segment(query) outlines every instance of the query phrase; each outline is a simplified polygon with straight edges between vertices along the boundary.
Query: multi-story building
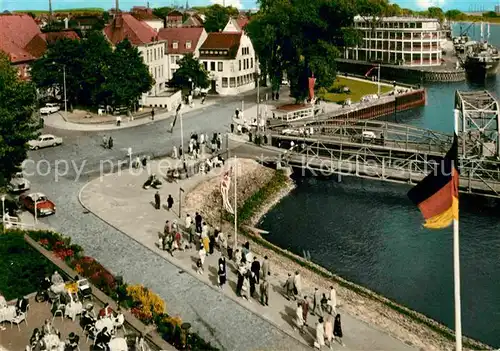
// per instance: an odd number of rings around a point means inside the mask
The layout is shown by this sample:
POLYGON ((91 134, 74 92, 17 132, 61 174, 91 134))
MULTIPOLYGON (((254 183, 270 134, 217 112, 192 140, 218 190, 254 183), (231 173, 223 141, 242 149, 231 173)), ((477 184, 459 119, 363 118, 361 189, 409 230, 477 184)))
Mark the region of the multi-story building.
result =
POLYGON ((166 27, 170 28, 173 27, 182 27, 183 21, 183 13, 177 10, 173 10, 167 14, 166 23, 166 27))
POLYGON ((155 16, 152 9, 148 7, 136 6, 132 8, 131 14, 137 19, 142 22, 143 22, 152 28, 157 32, 164 27, 165 18, 164 20, 155 16))
POLYGON ((377 19, 374 22, 372 18, 364 18, 357 15, 354 19, 354 27, 362 33, 363 38, 360 46, 348 48, 345 51, 344 58, 349 59, 382 63, 415 66, 430 66, 441 65, 442 54, 441 41, 441 27, 438 19, 407 17, 388 17, 377 19))
POLYGON ((145 64, 148 66, 150 73, 153 78, 155 83, 150 92, 143 97, 143 104, 147 106, 147 96, 157 96, 164 92, 166 88, 167 73, 166 58, 166 50, 165 41, 160 39, 157 32, 146 24, 138 20, 130 14, 125 14, 119 13, 104 30, 105 35, 112 44, 115 45, 127 38, 132 45, 136 46, 141 54, 145 64))
POLYGON ((207 37, 207 33, 203 27, 180 27, 176 28, 164 28, 159 31, 159 38, 165 41, 165 43, 167 58, 166 67, 167 65, 166 77, 167 81, 172 79, 174 73, 179 67, 178 62, 187 54, 193 54, 194 57, 199 57, 199 49, 200 47, 207 37))
POLYGON ((211 89, 222 95, 235 95, 255 88, 256 80, 255 73, 258 72, 258 65, 254 49, 249 37, 244 32, 228 31, 214 33, 209 33, 206 39, 200 48, 200 60, 209 73, 209 77, 211 81, 211 89))

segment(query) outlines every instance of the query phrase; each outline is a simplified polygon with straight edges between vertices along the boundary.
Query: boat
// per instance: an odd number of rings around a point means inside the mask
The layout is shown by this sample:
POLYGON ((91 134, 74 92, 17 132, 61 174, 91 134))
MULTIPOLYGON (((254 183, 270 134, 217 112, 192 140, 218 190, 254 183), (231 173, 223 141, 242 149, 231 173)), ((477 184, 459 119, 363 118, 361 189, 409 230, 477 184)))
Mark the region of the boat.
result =
POLYGON ((461 35, 452 38, 453 44, 455 51, 457 54, 464 53, 465 49, 465 44, 471 39, 466 35, 461 35))
POLYGON ((478 78, 482 78, 494 76, 497 74, 498 68, 500 61, 500 53, 497 48, 486 42, 470 42, 465 45, 466 55, 464 65, 465 70, 470 77, 478 78))

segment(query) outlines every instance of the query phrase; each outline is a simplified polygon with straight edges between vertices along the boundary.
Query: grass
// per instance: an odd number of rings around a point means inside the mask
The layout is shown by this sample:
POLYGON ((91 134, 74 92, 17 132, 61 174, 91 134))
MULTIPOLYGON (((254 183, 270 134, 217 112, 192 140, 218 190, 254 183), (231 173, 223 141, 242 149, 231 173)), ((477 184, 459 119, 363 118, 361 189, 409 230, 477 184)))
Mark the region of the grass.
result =
POLYGON ((49 276, 54 272, 55 266, 43 256, 27 244, 22 234, 16 233, 8 233, 0 234, 0 293, 5 297, 7 301, 24 296, 37 291, 41 281, 45 276, 49 276))
MULTIPOLYGON (((346 99, 350 98, 352 102, 359 102, 363 96, 371 94, 377 94, 378 88, 376 83, 362 81, 355 79, 351 79, 343 77, 337 77, 333 85, 329 90, 323 89, 318 92, 318 96, 322 98, 326 101, 338 103, 343 103, 346 99), (349 87, 350 91, 349 93, 345 93, 341 92, 343 87, 349 87)), ((392 87, 381 85, 381 93, 383 94, 392 90, 392 87)))

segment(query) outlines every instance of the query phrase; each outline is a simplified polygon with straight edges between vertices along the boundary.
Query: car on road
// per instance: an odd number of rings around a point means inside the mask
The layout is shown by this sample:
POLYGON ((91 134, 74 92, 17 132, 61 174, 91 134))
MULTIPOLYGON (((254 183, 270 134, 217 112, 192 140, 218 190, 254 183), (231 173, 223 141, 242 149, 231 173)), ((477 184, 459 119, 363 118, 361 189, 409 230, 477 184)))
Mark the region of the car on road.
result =
POLYGON ((55 214, 56 210, 56 206, 53 202, 49 200, 47 196, 41 193, 33 193, 26 195, 22 195, 19 197, 19 201, 23 207, 35 215, 35 205, 36 207, 36 216, 46 216, 50 215, 55 214))
POLYGON ((24 176, 22 172, 17 172, 13 177, 10 182, 8 186, 8 190, 12 192, 22 192, 30 189, 30 183, 24 176))
POLYGON ((38 139, 29 141, 28 143, 31 150, 36 150, 40 148, 55 146, 61 145, 63 143, 62 138, 49 134, 43 134, 38 137, 38 139))
POLYGON ((55 103, 47 103, 45 106, 40 109, 40 114, 44 115, 48 115, 59 111, 60 109, 60 108, 59 104, 55 103))

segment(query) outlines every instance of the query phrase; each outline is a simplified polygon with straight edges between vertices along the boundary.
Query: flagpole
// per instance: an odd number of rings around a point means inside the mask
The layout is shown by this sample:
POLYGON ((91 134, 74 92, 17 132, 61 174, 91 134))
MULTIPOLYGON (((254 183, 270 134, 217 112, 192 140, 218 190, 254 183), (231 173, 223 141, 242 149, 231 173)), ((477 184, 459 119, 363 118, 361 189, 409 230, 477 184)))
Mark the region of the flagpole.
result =
POLYGON ((377 87, 378 91, 378 97, 380 97, 381 90, 380 83, 380 70, 381 66, 382 65, 378 64, 378 89, 377 87))
POLYGON ((237 159, 235 155, 234 158, 235 163, 234 168, 234 247, 233 252, 236 252, 237 246, 238 246, 237 241, 237 163, 236 165, 237 159))
MULTIPOLYGON (((455 324, 456 346, 456 351, 462 351, 462 337, 461 314, 461 298, 460 275, 460 261, 459 238, 459 223, 458 219, 453 219, 453 247, 454 269, 454 287, 455 309, 455 324)), ((457 136, 458 134, 458 128, 459 110, 455 108, 454 113, 454 130, 457 136)), ((456 168, 459 165, 452 165, 456 168)))

